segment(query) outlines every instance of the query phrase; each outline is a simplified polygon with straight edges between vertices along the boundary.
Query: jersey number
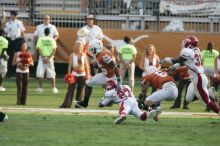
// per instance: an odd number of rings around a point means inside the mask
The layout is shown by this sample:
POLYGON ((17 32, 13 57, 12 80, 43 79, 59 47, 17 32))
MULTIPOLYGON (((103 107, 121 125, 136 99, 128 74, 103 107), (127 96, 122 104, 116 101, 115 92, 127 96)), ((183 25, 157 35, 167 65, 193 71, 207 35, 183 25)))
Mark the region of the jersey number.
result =
POLYGON ((195 54, 194 56, 195 60, 196 58, 195 65, 199 67, 200 66, 201 66, 200 54, 195 54))

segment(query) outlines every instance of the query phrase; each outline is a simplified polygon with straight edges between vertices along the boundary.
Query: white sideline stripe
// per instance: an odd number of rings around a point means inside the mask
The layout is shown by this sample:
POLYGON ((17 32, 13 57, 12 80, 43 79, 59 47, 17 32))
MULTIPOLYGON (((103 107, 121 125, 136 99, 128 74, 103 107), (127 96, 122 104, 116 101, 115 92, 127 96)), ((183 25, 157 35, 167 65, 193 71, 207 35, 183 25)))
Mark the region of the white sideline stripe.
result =
MULTIPOLYGON (((26 113, 52 113, 57 114, 55 113, 72 114, 90 114, 111 115, 118 115, 118 110, 112 110, 94 109, 69 109, 51 108, 26 108, 18 107, 20 108, 14 107, 0 107, 0 111, 5 112, 26 113)), ((208 113, 190 112, 162 112, 161 115, 164 116, 178 116, 176 117, 182 116, 186 116, 184 117, 191 116, 200 116, 204 117, 209 116, 215 116, 220 118, 220 116, 214 113, 208 113)))

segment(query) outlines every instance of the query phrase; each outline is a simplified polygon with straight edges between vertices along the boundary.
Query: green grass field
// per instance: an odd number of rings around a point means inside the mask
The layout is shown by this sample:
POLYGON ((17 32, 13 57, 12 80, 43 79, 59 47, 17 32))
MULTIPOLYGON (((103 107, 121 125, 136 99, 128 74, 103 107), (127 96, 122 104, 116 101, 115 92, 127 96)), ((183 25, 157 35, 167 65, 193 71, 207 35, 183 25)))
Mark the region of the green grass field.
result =
MULTIPOLYGON (((36 113, 20 113, 8 111, 9 121, 0 123, 0 146, 45 146, 49 145, 90 146, 108 145, 115 146, 149 146, 215 146, 219 144, 220 140, 219 136, 220 126, 220 117, 189 117, 161 116, 160 121, 156 122, 150 119, 145 122, 138 121, 130 115, 122 125, 114 125, 113 122, 116 116, 100 115, 85 115, 66 113, 68 114, 56 113, 58 114, 36 113)), ((59 90, 59 94, 52 94, 51 89, 50 82, 45 79, 44 88, 45 93, 39 94, 34 92, 37 85, 35 79, 30 79, 29 93, 26 106, 20 106, 16 105, 16 90, 15 79, 11 78, 4 81, 4 87, 8 88, 6 92, 0 92, 0 107, 16 107, 16 108, 20 107, 24 108, 28 107, 41 108, 58 108, 64 98, 67 86, 62 79, 57 79, 57 86, 59 90)), ((174 101, 166 101, 161 104, 163 111, 169 112, 173 111, 184 112, 204 112, 205 108, 199 100, 189 105, 190 110, 176 109, 169 109, 173 102, 174 101)), ((95 87, 88 109, 98 109, 97 104, 103 93, 103 89, 100 87, 95 87)), ((134 91, 136 96, 140 90, 140 85, 136 84, 134 91)), ((117 109, 118 105, 115 105, 104 109, 117 109)))

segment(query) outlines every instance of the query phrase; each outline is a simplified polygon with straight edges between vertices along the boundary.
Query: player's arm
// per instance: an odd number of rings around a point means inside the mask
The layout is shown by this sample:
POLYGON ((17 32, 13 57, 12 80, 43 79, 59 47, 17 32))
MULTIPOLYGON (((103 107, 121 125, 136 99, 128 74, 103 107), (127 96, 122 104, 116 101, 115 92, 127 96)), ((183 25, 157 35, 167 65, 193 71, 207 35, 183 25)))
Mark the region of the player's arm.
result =
POLYGON ((181 57, 171 59, 172 63, 173 64, 174 64, 178 63, 183 64, 183 61, 184 63, 187 59, 183 57, 179 56, 181 57))
POLYGON ((115 62, 112 60, 109 62, 109 64, 111 67, 111 69, 112 67, 117 78, 117 82, 121 82, 120 74, 119 73, 119 69, 115 62))
POLYGON ((121 80, 119 72, 119 69, 116 63, 115 63, 110 55, 107 54, 102 57, 103 62, 107 63, 114 71, 115 74, 117 78, 118 85, 121 84, 121 80))

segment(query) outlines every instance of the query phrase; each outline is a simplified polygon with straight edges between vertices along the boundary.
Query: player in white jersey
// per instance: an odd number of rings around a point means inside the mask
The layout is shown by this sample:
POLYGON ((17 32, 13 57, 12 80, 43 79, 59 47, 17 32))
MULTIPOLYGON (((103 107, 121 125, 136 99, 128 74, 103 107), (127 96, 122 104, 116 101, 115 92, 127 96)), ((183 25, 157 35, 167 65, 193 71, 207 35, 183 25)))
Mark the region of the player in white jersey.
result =
POLYGON ((208 88, 207 90, 208 82, 206 75, 204 74, 204 70, 202 65, 201 62, 200 50, 198 47, 198 41, 197 37, 193 36, 190 36, 183 40, 181 47, 182 47, 182 49, 180 55, 180 57, 176 58, 171 58, 167 57, 163 60, 166 62, 168 62, 174 64, 173 67, 174 68, 175 68, 181 65, 184 65, 188 67, 188 71, 191 79, 194 86, 194 90, 193 91, 198 98, 202 99, 207 106, 212 110, 217 113, 219 113, 219 109, 215 102, 211 101, 209 97, 208 88))
POLYGON ((141 111, 138 107, 138 104, 134 95, 131 90, 131 88, 127 85, 122 85, 118 91, 116 91, 116 84, 112 79, 105 84, 105 91, 106 91, 103 98, 102 99, 99 103, 99 107, 102 107, 111 105, 113 103, 119 103, 120 107, 119 112, 119 116, 114 122, 115 124, 119 124, 124 121, 129 114, 133 115, 138 119, 144 121, 149 117, 149 118, 153 118, 153 119, 161 113, 160 108, 159 108, 155 110, 151 110, 150 112, 145 112, 141 111))

